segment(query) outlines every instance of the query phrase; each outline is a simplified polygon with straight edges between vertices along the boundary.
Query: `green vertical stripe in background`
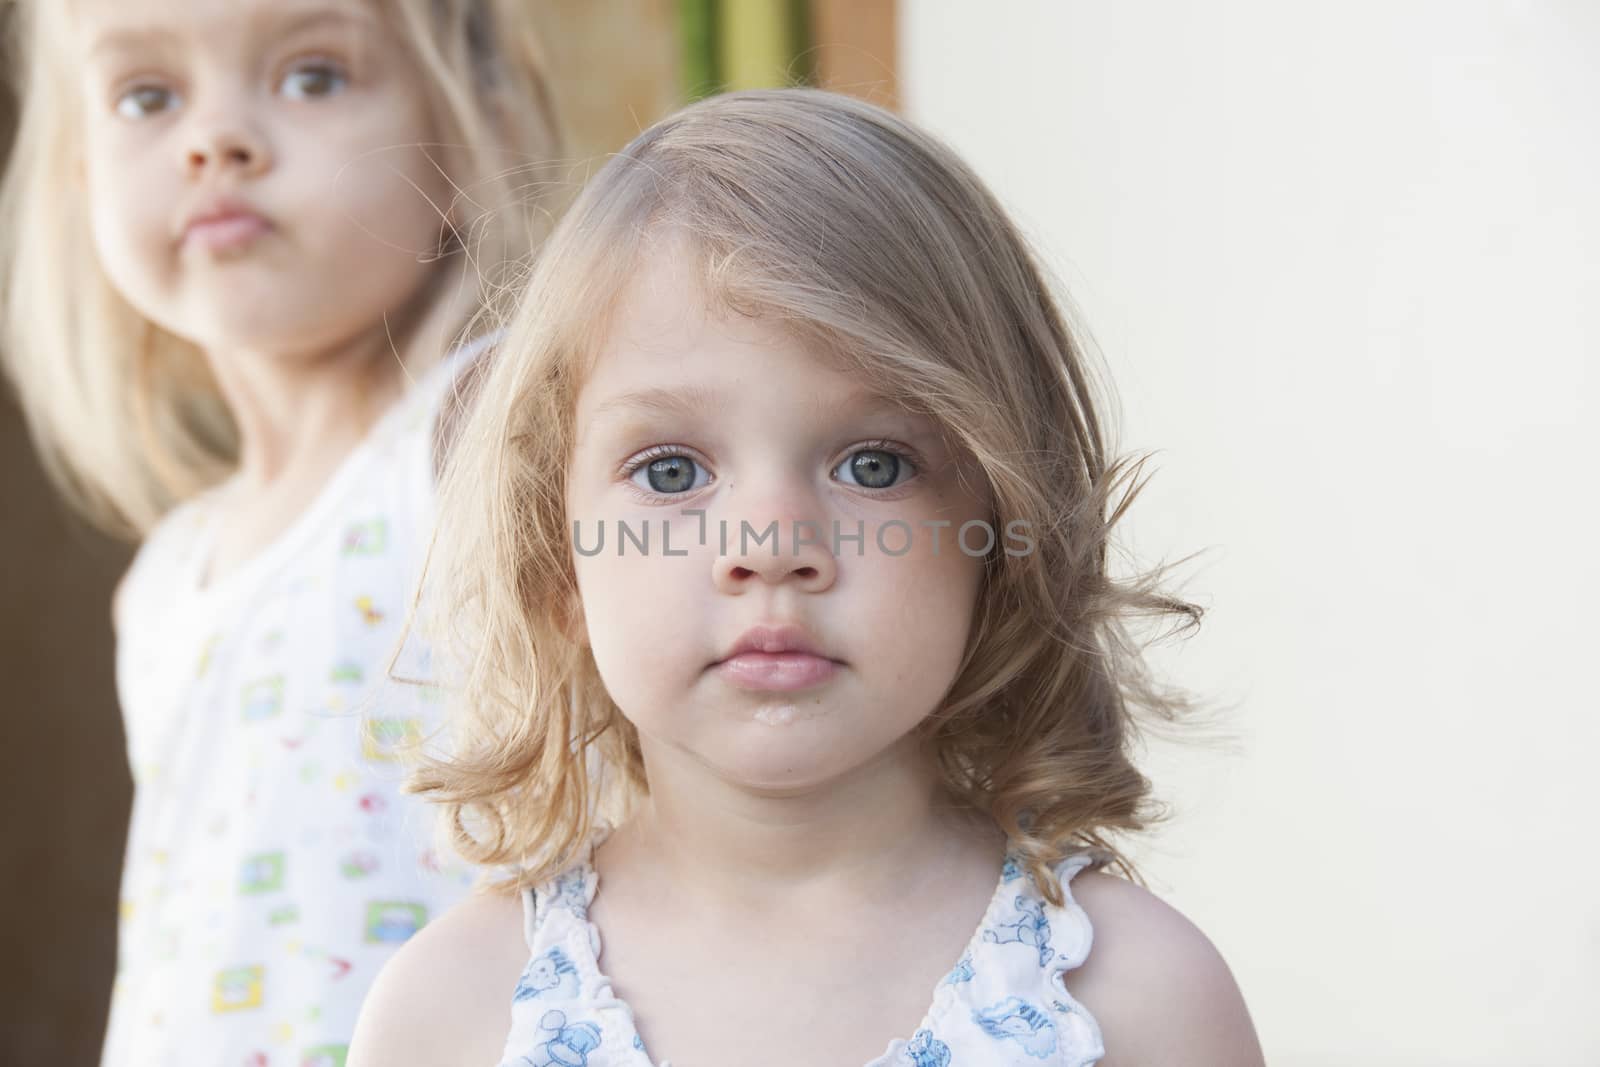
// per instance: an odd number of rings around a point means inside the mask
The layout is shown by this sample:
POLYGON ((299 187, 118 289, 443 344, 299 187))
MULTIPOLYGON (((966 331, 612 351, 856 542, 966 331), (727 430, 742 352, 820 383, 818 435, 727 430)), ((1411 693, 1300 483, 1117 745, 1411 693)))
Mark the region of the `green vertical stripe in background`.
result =
POLYGON ((717 0, 678 0, 679 31, 682 54, 683 89, 686 100, 694 100, 721 91, 721 81, 717 67, 717 0))
POLYGON ((812 81, 814 68, 810 48, 810 14, 807 0, 679 0, 679 21, 683 52, 684 85, 689 100, 724 90, 785 86, 812 81))

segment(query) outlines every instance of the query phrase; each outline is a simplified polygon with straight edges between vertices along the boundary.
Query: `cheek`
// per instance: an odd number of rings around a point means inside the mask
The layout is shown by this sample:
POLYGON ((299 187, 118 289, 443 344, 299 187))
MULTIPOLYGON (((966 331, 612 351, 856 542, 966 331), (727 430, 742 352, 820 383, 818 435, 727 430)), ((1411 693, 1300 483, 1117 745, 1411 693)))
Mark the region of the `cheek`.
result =
MULTIPOLYGON (((322 184, 310 183, 316 211, 307 213, 295 236, 312 262, 323 264, 328 275, 338 280, 338 303, 361 319, 389 312, 422 289, 440 268, 439 253, 449 233, 443 215, 449 209, 452 193, 437 170, 418 160, 423 150, 413 145, 378 152, 356 160, 322 184)), ((452 255, 445 265, 460 261, 452 255)))
POLYGON ((966 557, 947 543, 941 543, 937 556, 929 545, 919 543, 913 552, 899 557, 869 555, 854 562, 852 581, 859 586, 861 595, 851 598, 858 619, 852 629, 860 643, 854 653, 867 661, 919 717, 931 710, 953 682, 966 645, 982 573, 982 561, 966 557))
POLYGON ((412 158, 421 154, 421 148, 409 146, 355 161, 343 171, 337 171, 325 184, 340 227, 339 239, 360 249, 364 255, 381 254, 393 259, 414 264, 438 250, 453 195, 438 171, 418 165, 412 158))
POLYGON ((164 183, 141 179, 141 171, 133 166, 115 167, 98 158, 89 159, 80 178, 88 207, 90 234, 99 262, 114 285, 136 305, 152 297, 169 271, 173 252, 170 241, 170 206, 163 197, 164 183))
POLYGON ((293 130, 285 131, 286 136, 299 136, 308 156, 308 169, 324 173, 311 177, 311 184, 325 190, 322 195, 346 223, 342 236, 367 248, 415 257, 428 255, 437 248, 454 200, 471 196, 471 189, 457 191, 456 182, 466 183, 452 167, 456 160, 439 143, 423 111, 398 100, 367 107, 321 126, 315 139, 293 130))
POLYGON ((680 563, 637 555, 630 546, 628 556, 617 558, 615 545, 609 538, 603 551, 595 557, 576 559, 575 564, 587 638, 597 667, 610 695, 630 718, 650 715, 664 693, 680 691, 704 665, 695 639, 696 623, 689 615, 692 599, 684 585, 684 568, 663 564, 680 563))

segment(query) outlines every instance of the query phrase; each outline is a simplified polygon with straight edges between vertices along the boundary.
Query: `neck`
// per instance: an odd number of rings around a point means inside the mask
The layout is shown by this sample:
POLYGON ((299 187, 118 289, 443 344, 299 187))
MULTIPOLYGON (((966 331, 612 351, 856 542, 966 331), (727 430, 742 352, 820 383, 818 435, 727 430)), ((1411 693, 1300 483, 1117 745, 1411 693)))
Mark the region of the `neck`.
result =
POLYGON ((287 356, 283 353, 244 349, 210 352, 218 383, 240 433, 239 476, 245 485, 258 489, 292 477, 296 472, 330 454, 342 454, 355 444, 398 392, 399 372, 394 356, 381 350, 371 341, 318 354, 287 356))
POLYGON ((401 393, 409 376, 424 372, 445 351, 453 324, 460 321, 465 293, 442 275, 413 301, 413 308, 336 342, 314 347, 227 345, 207 346, 207 356, 224 399, 238 426, 240 442, 239 475, 243 486, 259 490, 327 466, 329 459, 347 453, 401 393))
POLYGON ((909 738, 842 780, 790 795, 763 795, 710 775, 699 762, 675 754, 645 753, 652 790, 619 833, 619 845, 665 885, 679 889, 685 899, 713 902, 716 907, 742 906, 758 900, 762 907, 781 907, 804 898, 848 896, 852 900, 905 893, 908 877, 937 878, 972 858, 974 849, 993 854, 997 871, 1001 844, 993 826, 945 800, 932 759, 918 740, 909 738))

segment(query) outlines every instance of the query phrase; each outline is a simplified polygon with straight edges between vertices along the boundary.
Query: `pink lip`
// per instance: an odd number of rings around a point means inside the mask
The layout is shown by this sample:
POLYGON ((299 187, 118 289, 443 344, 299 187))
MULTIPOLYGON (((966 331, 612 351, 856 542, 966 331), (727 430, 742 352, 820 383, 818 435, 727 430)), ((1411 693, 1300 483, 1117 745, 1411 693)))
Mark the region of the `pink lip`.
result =
POLYGON ((264 217, 251 211, 226 207, 196 216, 183 229, 182 245, 195 246, 214 252, 237 250, 249 244, 270 230, 271 226, 264 217))
POLYGON ((716 672, 730 684, 738 688, 757 691, 795 691, 815 687, 829 680, 838 670, 839 664, 826 658, 804 653, 774 653, 746 652, 715 664, 716 672))
POLYGON ((761 691, 790 691, 811 688, 826 682, 838 671, 841 663, 822 654, 803 628, 790 625, 760 625, 750 629, 735 642, 724 657, 711 666, 728 683, 742 689, 761 691))

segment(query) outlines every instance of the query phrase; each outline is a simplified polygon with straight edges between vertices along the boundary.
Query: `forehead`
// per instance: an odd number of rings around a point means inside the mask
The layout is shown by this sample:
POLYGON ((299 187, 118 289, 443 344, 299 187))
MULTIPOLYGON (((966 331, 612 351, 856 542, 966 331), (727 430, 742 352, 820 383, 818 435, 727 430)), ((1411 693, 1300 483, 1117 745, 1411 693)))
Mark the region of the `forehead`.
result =
POLYGON ((816 338, 809 338, 774 317, 742 314, 711 294, 702 258, 680 241, 650 248, 620 288, 586 367, 579 402, 580 415, 612 412, 623 406, 662 406, 644 401, 675 393, 688 401, 708 401, 725 392, 785 389, 798 401, 855 407, 890 406, 890 402, 870 388, 859 369, 816 338))
POLYGON ((231 33, 252 35, 274 29, 323 26, 357 29, 374 25, 378 14, 374 0, 70 0, 67 9, 75 36, 92 48, 144 42, 165 37, 202 39, 231 33))

